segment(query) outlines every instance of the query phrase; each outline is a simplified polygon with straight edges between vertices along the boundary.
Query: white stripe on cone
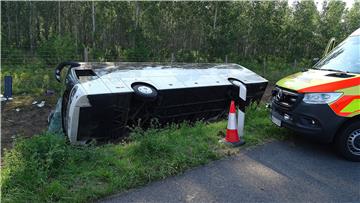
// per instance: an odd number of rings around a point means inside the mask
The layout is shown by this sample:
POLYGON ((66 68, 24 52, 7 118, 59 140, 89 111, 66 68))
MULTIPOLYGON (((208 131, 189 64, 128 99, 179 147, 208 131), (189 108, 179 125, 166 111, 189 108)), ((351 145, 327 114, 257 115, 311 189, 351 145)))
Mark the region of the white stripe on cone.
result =
POLYGON ((228 120, 228 122, 227 129, 231 130, 235 130, 237 129, 236 126, 236 113, 229 113, 228 120))

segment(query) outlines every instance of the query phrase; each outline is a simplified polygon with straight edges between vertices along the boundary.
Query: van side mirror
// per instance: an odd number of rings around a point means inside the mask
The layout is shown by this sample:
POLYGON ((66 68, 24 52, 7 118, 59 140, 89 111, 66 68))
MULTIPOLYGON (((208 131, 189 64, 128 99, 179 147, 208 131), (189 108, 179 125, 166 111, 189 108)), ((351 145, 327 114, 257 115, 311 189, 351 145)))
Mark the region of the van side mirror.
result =
POLYGON ((321 58, 313 58, 312 62, 312 66, 316 64, 320 59, 321 58))
POLYGON ((328 41, 328 43, 325 49, 323 56, 326 56, 331 50, 335 48, 336 39, 333 37, 328 41))

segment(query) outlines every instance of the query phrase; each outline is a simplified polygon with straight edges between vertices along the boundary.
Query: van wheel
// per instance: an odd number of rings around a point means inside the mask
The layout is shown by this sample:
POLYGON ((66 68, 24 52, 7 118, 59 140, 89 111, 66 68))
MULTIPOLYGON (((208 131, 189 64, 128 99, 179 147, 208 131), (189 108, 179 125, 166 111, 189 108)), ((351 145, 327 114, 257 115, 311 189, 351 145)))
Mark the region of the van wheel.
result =
POLYGON ((352 161, 356 161, 359 162, 360 160, 360 120, 345 126, 341 131, 337 138, 336 143, 338 151, 347 159, 352 161))
POLYGON ((132 90, 133 89, 136 96, 141 99, 147 101, 152 101, 156 99, 158 94, 156 89, 153 87, 149 85, 143 84, 136 84, 132 86, 132 90))

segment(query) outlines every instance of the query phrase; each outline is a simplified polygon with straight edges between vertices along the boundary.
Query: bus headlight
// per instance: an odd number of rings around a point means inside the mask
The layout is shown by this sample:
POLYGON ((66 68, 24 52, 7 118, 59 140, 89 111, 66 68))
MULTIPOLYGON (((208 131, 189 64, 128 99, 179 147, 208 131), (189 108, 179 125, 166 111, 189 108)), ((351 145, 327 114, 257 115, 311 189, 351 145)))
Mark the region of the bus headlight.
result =
POLYGON ((305 93, 303 100, 305 103, 312 104, 326 104, 331 103, 335 101, 341 97, 343 93, 337 92, 332 92, 330 93, 305 93))

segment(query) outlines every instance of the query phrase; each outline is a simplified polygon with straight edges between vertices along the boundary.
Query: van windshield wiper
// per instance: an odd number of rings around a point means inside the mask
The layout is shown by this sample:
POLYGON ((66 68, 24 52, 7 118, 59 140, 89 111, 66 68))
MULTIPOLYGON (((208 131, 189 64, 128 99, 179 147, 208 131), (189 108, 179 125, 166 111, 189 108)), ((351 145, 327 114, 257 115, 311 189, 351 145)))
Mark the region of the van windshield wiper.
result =
POLYGON ((325 71, 331 71, 345 74, 349 73, 349 71, 344 71, 333 69, 327 69, 313 68, 313 69, 325 71))

